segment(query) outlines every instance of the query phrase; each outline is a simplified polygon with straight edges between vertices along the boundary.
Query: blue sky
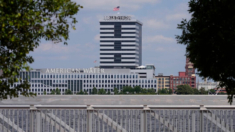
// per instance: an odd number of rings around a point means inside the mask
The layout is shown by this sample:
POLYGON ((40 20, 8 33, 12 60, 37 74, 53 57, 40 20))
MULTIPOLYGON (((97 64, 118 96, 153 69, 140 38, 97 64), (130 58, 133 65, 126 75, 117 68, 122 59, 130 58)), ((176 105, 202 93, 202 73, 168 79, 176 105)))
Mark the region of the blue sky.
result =
POLYGON ((76 25, 76 30, 71 30, 70 34, 70 39, 67 46, 62 44, 55 44, 49 41, 43 41, 37 49, 30 53, 34 58, 35 62, 29 66, 33 68, 88 68, 100 65, 99 64, 99 19, 100 19, 107 15, 115 15, 118 13, 113 11, 113 7, 120 6, 120 15, 131 15, 143 23, 143 40, 142 44, 143 48, 143 65, 148 64, 154 64, 156 68, 156 74, 161 73, 165 75, 178 75, 178 71, 184 71, 185 64, 186 60, 185 56, 185 46, 176 43, 175 36, 181 34, 181 31, 177 29, 177 26, 183 18, 190 19, 190 15, 188 12, 188 0, 117 0, 73 0, 84 7, 77 13, 76 17, 78 21, 76 25), (97 59, 97 63, 93 62, 97 59))

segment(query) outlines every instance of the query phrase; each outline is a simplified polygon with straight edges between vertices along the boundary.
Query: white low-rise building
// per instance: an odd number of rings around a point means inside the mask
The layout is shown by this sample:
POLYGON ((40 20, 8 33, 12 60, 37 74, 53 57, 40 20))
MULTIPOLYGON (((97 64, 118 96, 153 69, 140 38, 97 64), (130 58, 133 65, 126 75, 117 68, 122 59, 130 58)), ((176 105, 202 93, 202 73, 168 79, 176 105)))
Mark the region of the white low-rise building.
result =
MULTIPOLYGON (((60 68, 56 68, 36 69, 29 71, 31 72, 21 71, 18 77, 24 80, 29 80, 31 87, 31 92, 37 93, 37 95, 43 95, 44 91, 49 95, 53 89, 54 91, 57 87, 61 92, 63 95, 68 88, 75 94, 82 90, 90 93, 95 86, 98 90, 103 88, 108 92, 112 92, 114 88, 118 88, 119 91, 125 86, 129 86, 133 87, 138 86, 148 89, 153 88, 157 93, 157 80, 155 77, 155 69, 154 65, 147 65, 143 68, 129 69, 109 69, 91 68, 87 69, 65 68, 67 69, 60 68)), ((20 84, 20 82, 16 82, 12 88, 20 84)))
POLYGON ((207 90, 213 89, 218 87, 219 83, 220 82, 209 82, 206 81, 202 82, 198 82, 197 84, 197 88, 198 90, 202 88, 206 88, 204 89, 207 90))

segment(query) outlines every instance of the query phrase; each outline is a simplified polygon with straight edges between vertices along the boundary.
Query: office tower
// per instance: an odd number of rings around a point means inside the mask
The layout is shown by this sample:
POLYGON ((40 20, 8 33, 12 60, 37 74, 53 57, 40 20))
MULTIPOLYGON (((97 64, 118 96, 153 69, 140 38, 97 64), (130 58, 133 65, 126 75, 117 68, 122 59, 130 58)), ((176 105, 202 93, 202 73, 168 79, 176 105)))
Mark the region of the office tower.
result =
POLYGON ((104 19, 100 20, 100 68, 128 68, 133 69, 137 67, 142 65, 142 24, 139 20, 134 19, 130 16, 105 16, 104 19))

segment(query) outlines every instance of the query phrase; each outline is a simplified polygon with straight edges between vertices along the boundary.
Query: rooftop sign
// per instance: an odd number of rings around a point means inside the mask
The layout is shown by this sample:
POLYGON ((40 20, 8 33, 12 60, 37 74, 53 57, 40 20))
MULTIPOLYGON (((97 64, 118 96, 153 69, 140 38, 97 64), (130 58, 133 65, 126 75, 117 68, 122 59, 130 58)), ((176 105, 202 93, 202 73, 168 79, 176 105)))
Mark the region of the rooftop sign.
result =
POLYGON ((46 69, 46 73, 105 73, 104 70, 105 69, 93 68, 86 69, 82 69, 72 68, 74 69, 70 68, 66 69, 60 68, 56 68, 52 69, 46 69))
POLYGON ((104 16, 104 20, 131 20, 131 16, 104 16))

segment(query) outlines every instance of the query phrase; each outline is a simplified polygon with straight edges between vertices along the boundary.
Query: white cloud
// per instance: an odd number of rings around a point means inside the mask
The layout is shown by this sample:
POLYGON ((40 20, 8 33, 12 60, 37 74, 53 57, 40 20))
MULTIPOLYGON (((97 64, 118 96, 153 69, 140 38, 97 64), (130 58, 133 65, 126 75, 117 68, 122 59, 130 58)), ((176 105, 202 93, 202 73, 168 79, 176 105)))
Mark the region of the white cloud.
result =
POLYGON ((150 28, 154 29, 152 28, 157 29, 165 29, 169 27, 170 26, 165 23, 166 22, 161 21, 157 21, 153 19, 148 19, 150 20, 147 20, 143 22, 146 27, 150 28))
POLYGON ((112 9, 117 6, 120 6, 121 10, 123 7, 123 10, 128 9, 130 9, 135 10, 140 8, 143 4, 148 3, 152 4, 160 2, 162 0, 74 0, 74 1, 83 6, 84 6, 84 9, 91 9, 108 10, 112 9))
POLYGON ((177 41, 173 38, 167 37, 166 37, 162 35, 158 35, 154 36, 146 36, 144 40, 143 39, 144 43, 173 43, 177 41))
POLYGON ((35 49, 35 52, 68 52, 69 51, 69 47, 66 45, 60 44, 62 43, 55 44, 52 42, 50 43, 49 41, 48 43, 44 43, 40 44, 38 48, 35 49))
POLYGON ((86 24, 91 24, 92 20, 92 17, 86 17, 81 20, 86 24))
POLYGON ((182 20, 183 18, 185 19, 189 19, 191 17, 188 11, 188 7, 189 8, 187 3, 182 3, 184 4, 179 4, 172 12, 172 13, 167 15, 166 18, 167 21, 182 20))
POLYGON ((95 36, 94 39, 96 41, 100 41, 100 35, 99 34, 95 36))
POLYGON ((190 18, 190 15, 187 13, 174 13, 176 14, 171 14, 166 16, 166 20, 169 21, 179 20, 186 19, 190 18))

